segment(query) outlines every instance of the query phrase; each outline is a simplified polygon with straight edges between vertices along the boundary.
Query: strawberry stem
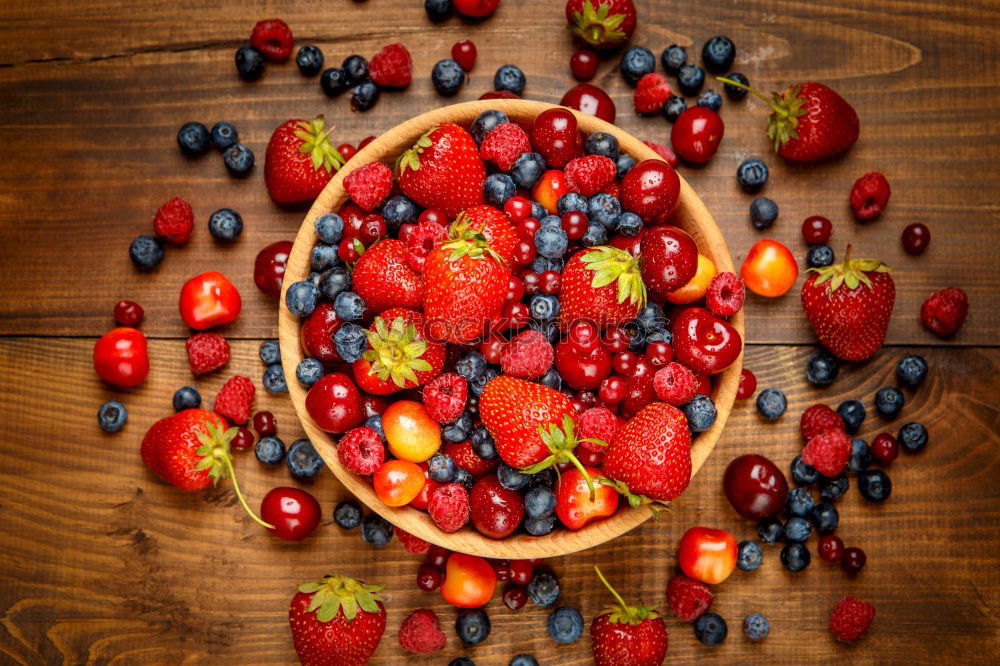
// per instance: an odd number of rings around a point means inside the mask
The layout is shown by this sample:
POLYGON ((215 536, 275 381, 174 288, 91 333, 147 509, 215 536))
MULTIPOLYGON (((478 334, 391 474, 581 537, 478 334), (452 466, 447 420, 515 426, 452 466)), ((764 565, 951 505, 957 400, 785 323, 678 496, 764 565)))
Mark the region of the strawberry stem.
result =
POLYGON ((725 77, 714 77, 719 81, 747 91, 754 95, 769 105, 775 112, 784 117, 788 117, 788 112, 762 93, 749 86, 725 77))
POLYGON ((606 588, 611 592, 620 605, 623 611, 628 615, 629 608, 625 601, 607 580, 597 565, 595 563, 594 568, 597 575, 606 588))
POLYGON ((254 513, 247 503, 239 487, 238 483, 229 453, 220 447, 216 451, 215 455, 224 462, 232 482, 234 491, 240 503, 249 516, 256 522, 268 530, 272 530, 276 527, 264 521, 254 513))

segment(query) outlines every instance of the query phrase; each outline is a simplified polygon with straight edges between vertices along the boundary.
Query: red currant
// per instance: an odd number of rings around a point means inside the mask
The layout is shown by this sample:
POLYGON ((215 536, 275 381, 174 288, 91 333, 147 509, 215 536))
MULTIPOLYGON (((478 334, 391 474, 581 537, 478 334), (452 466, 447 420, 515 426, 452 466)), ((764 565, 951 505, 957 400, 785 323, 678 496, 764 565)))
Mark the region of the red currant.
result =
POLYGON ((464 39, 455 43, 451 50, 452 59, 456 61, 465 72, 472 71, 476 61, 477 51, 475 44, 469 40, 464 39))
POLYGON ((625 381, 620 377, 612 376, 604 379, 599 387, 598 396, 604 403, 617 404, 625 397, 626 389, 625 381))
POLYGON ((431 544, 426 557, 426 563, 443 571, 451 554, 451 551, 442 547, 432 544, 431 544))
POLYGON ((931 235, 927 226, 922 223, 917 222, 909 225, 903 230, 901 238, 903 247, 908 254, 915 255, 923 254, 926 250, 931 240, 931 235))
POLYGON ((844 571, 854 574, 860 571, 866 565, 866 555, 862 549, 854 547, 844 549, 841 561, 841 565, 844 571))
POLYGON ((132 327, 136 327, 142 320, 144 313, 143 308, 135 302, 126 300, 122 300, 115 304, 113 312, 114 318, 121 326, 132 327))
POLYGON ((558 272, 550 270, 542 272, 539 276, 539 286, 542 294, 553 295, 559 292, 561 285, 561 276, 558 272))
POLYGON ((892 435, 888 433, 880 433, 871 441, 870 450, 874 459, 884 466, 888 466, 895 460, 899 453, 899 444, 896 438, 892 435))
POLYGON ((502 560, 490 560, 499 581, 507 581, 511 579, 512 574, 511 565, 511 561, 506 559, 502 560))
POLYGON ((571 400, 572 405, 577 414, 584 412, 588 408, 583 403, 578 400, 571 400))
POLYGON ((517 231, 521 237, 527 240, 533 240, 536 232, 540 229, 541 225, 540 221, 531 217, 527 217, 518 224, 517 231))
POLYGON ((526 197, 520 196, 513 196, 504 203, 503 209, 512 222, 517 223, 531 216, 531 203, 526 197))
POLYGON ((505 339, 499 336, 492 336, 484 341, 480 347, 480 351, 484 356, 488 363, 497 364, 500 362, 500 355, 506 343, 505 339))
POLYGON ((625 376, 630 376, 634 371, 638 358, 633 352, 625 350, 612 356, 612 367, 616 373, 625 376))
POLYGON ((419 589, 428 592, 436 590, 443 583, 444 577, 443 571, 439 568, 430 564, 422 564, 418 569, 416 581, 419 589))
POLYGON ((741 372, 739 384, 737 392, 736 399, 743 400, 752 396, 756 390, 757 382, 755 375, 748 368, 743 368, 741 372))
POLYGON ((588 217, 582 211, 570 211, 562 215, 561 220, 561 225, 570 240, 578 240, 585 235, 589 227, 588 217))
POLYGON ((597 396, 591 391, 580 391, 576 394, 575 398, 582 403, 588 408, 592 408, 596 404, 597 396))
POLYGON ((616 327, 609 327, 605 333, 603 342, 606 350, 613 353, 622 352, 626 350, 630 340, 630 336, 623 329, 616 327))
POLYGON ((254 414, 253 419, 254 428, 260 436, 265 436, 274 435, 277 431, 276 420, 273 414, 268 411, 261 411, 254 414))
POLYGON ((518 329, 522 328, 528 324, 531 318, 530 309, 525 303, 514 301, 516 302, 509 302, 504 306, 501 317, 507 322, 509 329, 518 329))
POLYGON ((591 450, 578 447, 575 454, 583 466, 590 467, 598 467, 603 463, 604 453, 601 451, 591 451, 591 450))
POLYGON ((596 75, 599 64, 599 59, 597 55, 593 50, 586 48, 581 48, 573 53, 570 60, 570 68, 573 76, 580 80, 589 80, 596 75))
POLYGON ((811 245, 816 244, 823 244, 827 242, 831 236, 832 232, 832 223, 826 217, 820 216, 812 216, 805 219, 802 225, 802 235, 806 243, 811 245))
POLYGON ((533 565, 527 560, 511 560, 509 564, 510 570, 510 580, 514 583, 520 585, 527 585, 532 580, 534 571, 533 565))
POLYGON ((600 333, 597 327, 591 322, 582 321, 575 324, 570 328, 568 337, 569 343, 576 351, 585 353, 594 350, 600 343, 600 333))
POLYGON ((512 584, 507 586, 503 593, 503 602, 510 610, 518 610, 526 605, 528 598, 528 594, 524 586, 517 585, 512 584))
POLYGON ((448 225, 448 219, 444 212, 435 208, 429 208, 423 211, 422 211, 418 218, 418 224, 429 223, 435 223, 447 227, 448 225))
POLYGON ((350 144, 344 143, 337 146, 337 150, 341 155, 345 162, 351 159, 358 151, 354 146, 350 144))
POLYGON ((658 368, 666 365, 674 360, 674 354, 673 347, 665 342, 659 341, 650 343, 647 346, 645 354, 647 359, 651 365, 658 368))
POLYGON ((820 538, 818 548, 819 555, 824 561, 831 562, 835 562, 840 560, 843 554, 844 546, 842 539, 835 535, 825 535, 820 538))
POLYGON ((523 298, 525 291, 524 283, 517 277, 512 275, 508 281, 508 285, 507 292, 505 296, 505 302, 518 302, 523 298))
POLYGON ((529 270, 521 274, 521 279, 523 283, 525 293, 531 295, 539 293, 540 289, 540 279, 538 274, 533 271, 529 270))
POLYGON ((360 254, 353 244, 353 239, 345 239, 344 242, 341 242, 338 249, 338 257, 345 263, 352 264, 360 258, 360 254))
POLYGON ((247 427, 240 427, 235 437, 232 441, 230 445, 233 450, 242 451, 253 447, 255 439, 253 434, 247 427))
POLYGON ((532 240, 521 239, 515 246, 513 253, 514 260, 522 266, 531 264, 537 256, 537 251, 532 240))
POLYGON ((386 224, 383 216, 372 214, 365 217, 361 227, 359 237, 362 242, 367 246, 373 243, 377 240, 386 236, 387 232, 386 224))

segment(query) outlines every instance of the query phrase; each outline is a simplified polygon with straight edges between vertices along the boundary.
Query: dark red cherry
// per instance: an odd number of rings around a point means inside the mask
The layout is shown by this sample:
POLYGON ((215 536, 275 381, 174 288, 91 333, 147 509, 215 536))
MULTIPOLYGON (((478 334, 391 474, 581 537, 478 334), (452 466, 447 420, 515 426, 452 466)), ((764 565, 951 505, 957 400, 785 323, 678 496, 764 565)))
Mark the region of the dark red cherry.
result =
POLYGON ((279 298, 284 274, 289 254, 293 245, 292 241, 278 241, 262 248, 257 255, 254 266, 254 282, 261 291, 274 298, 279 298))
POLYGON ((775 514, 784 506, 788 492, 788 484, 783 472, 769 459, 761 455, 747 454, 736 458, 728 465, 724 474, 723 487, 728 500, 735 510, 743 517, 752 520, 758 520, 775 514))
POLYGON ((616 112, 615 104, 608 94, 600 88, 586 83, 581 83, 571 88, 563 95, 560 104, 597 117, 610 123, 614 123, 616 112))

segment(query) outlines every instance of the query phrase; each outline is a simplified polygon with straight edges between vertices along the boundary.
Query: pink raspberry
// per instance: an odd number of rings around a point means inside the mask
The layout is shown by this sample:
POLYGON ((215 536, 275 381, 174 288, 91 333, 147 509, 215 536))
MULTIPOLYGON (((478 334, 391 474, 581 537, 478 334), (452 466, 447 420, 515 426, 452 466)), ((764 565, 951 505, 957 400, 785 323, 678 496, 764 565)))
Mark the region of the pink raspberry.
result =
POLYGON ((710 589, 704 583, 689 578, 678 573, 667 584, 667 601, 671 609, 678 618, 686 622, 693 622, 706 613, 713 603, 713 595, 710 589))
POLYGON ((619 429, 618 418, 609 410, 602 407, 596 407, 585 410, 578 418, 577 427, 577 438, 581 447, 592 452, 603 452, 607 448, 584 440, 589 439, 599 440, 609 445, 619 429))
POLYGON ((847 596, 839 602, 832 612, 829 623, 829 628, 838 641, 850 642, 861 638, 867 631, 875 616, 875 607, 852 596, 847 596))
POLYGON ((439 629, 439 621, 433 610, 427 609, 418 609, 408 616, 401 624, 398 635, 399 644, 409 652, 416 654, 429 654, 443 649, 446 643, 446 635, 439 629))
POLYGON ((361 476, 367 476, 375 473, 381 466, 385 459, 385 450, 379 435, 375 430, 367 427, 358 427, 349 431, 342 436, 337 446, 338 460, 350 471, 361 476))
POLYGON ((828 477, 836 477, 846 466, 850 460, 852 445, 851 438, 845 431, 836 429, 824 432, 811 438, 803 449, 802 456, 803 462, 814 467, 821 475, 828 477))
POLYGON ((353 201, 366 212, 370 212, 381 204, 390 194, 393 182, 392 171, 385 165, 379 162, 372 162, 353 171, 344 179, 343 184, 353 201))
POLYGON ((890 185, 883 174, 876 172, 871 172, 857 179, 852 188, 850 195, 850 204, 857 220, 862 221, 871 220, 879 216, 888 203, 891 193, 890 185))
POLYGON ((831 408, 822 404, 816 404, 803 411, 800 422, 800 427, 803 438, 808 441, 817 435, 829 430, 844 430, 845 426, 839 414, 831 408))
POLYGON ((708 309, 717 316, 726 317, 734 315, 743 307, 745 300, 745 292, 743 280, 733 272, 723 272, 715 275, 708 286, 705 297, 708 309))
POLYGON ((438 527, 442 530, 449 533, 457 532, 469 521, 470 511, 470 505, 468 492, 465 487, 457 483, 449 483, 434 490, 428 503, 427 512, 438 527))
POLYGON ((407 552, 413 554, 426 554, 429 550, 430 544, 426 541, 403 530, 399 527, 395 525, 394 530, 396 536, 407 552))
POLYGON ((554 358, 554 350, 544 334, 538 331, 529 329, 517 334, 502 348, 500 360, 502 370, 505 374, 524 379, 535 379, 542 376, 551 368, 554 358))
POLYGON ((229 379, 220 390, 216 397, 213 408, 215 413, 227 419, 232 423, 238 425, 244 425, 249 419, 255 393, 255 388, 251 380, 247 377, 238 375, 229 379))
POLYGON ((485 137, 480 148, 480 157, 485 161, 493 162, 504 172, 510 171, 515 161, 523 154, 531 151, 530 141, 525 131, 515 123, 507 122, 496 127, 485 137))
POLYGON ((154 232, 159 236, 173 243, 181 245, 186 244, 189 240, 193 231, 194 219, 191 204, 179 197, 175 197, 165 203, 160 207, 155 215, 153 223, 154 232))
POLYGON ((589 155, 573 159, 564 167, 564 175, 570 191, 576 192, 586 197, 593 196, 614 182, 616 177, 616 169, 615 164, 609 157, 594 155, 589 155))
POLYGON ((467 383, 465 379, 454 373, 445 373, 435 378, 426 384, 422 391, 423 403, 432 419, 440 423, 451 423, 458 419, 464 409, 467 398, 467 383))
POLYGON ((422 272, 427 255, 447 238, 447 230, 441 225, 435 222, 425 221, 417 225, 413 225, 405 240, 406 246, 407 261, 412 269, 417 272, 422 272))
POLYGON ((657 371, 654 376, 653 387, 657 397, 668 404, 679 407, 691 401, 697 393, 700 385, 699 381, 692 371, 682 364, 675 362, 671 362, 657 371))

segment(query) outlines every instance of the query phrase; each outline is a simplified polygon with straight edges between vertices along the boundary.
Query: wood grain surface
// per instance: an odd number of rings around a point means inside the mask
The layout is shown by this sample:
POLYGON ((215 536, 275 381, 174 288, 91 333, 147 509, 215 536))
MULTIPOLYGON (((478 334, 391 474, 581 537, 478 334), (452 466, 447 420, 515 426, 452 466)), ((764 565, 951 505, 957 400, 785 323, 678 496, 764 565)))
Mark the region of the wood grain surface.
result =
MULTIPOLYGON (((445 102, 434 94, 427 72, 463 36, 475 40, 480 58, 468 84, 453 101, 473 100, 489 88, 496 67, 514 61, 528 74, 526 97, 555 103, 572 83, 567 64, 572 45, 563 27, 562 3, 507 0, 488 21, 429 24, 419 0, 202 2, 10 0, 0 6, 0 365, 0 412, 6 427, 0 442, 0 664, 293 664, 285 610, 296 584, 335 571, 387 584, 389 624, 374 663, 403 663, 395 632, 408 612, 423 605, 438 611, 449 637, 446 651, 412 663, 441 664, 464 652, 481 664, 505 664, 516 652, 532 652, 542 663, 591 664, 586 634, 576 645, 557 647, 544 631, 548 609, 506 610, 497 598, 488 606, 494 630, 485 644, 463 651, 452 628, 455 611, 413 583, 419 561, 394 542, 377 552, 328 520, 345 490, 327 473, 310 488, 322 503, 328 524, 302 544, 279 543, 245 519, 228 486, 192 495, 173 490, 148 474, 137 458, 140 438, 152 421, 169 414, 174 389, 190 382, 176 302, 182 280, 206 269, 222 270, 244 294, 244 314, 222 333, 235 340, 228 368, 197 383, 206 400, 236 371, 259 379, 258 343, 276 335, 276 307, 252 285, 252 259, 261 245, 294 235, 306 208, 277 208, 262 187, 263 150, 272 129, 284 119, 325 113, 340 140, 355 143, 445 102), (354 52, 369 56, 386 43, 402 40, 413 53, 416 75, 409 91, 386 94, 368 114, 351 114, 347 98, 329 99, 291 64, 269 67, 261 81, 247 85, 236 77, 231 58, 256 21, 273 15, 289 21, 300 43, 320 44, 332 65, 354 52), (89 365, 93 340, 111 326, 110 307, 123 296, 143 303, 154 368, 143 387, 122 393, 100 383, 89 365), (192 201, 198 225, 190 246, 169 249, 165 261, 151 275, 134 272, 126 254, 130 239, 149 230, 155 208, 174 195, 192 201), (259 161, 250 179, 232 180, 215 153, 191 161, 180 156, 173 136, 184 121, 233 121, 259 161), (210 213, 227 205, 242 212, 246 231, 231 248, 214 244, 205 227, 210 213), (128 405, 131 420, 121 433, 106 436, 94 423, 98 404, 116 396, 128 405)), ((807 214, 825 214, 835 222, 833 248, 880 256, 894 267, 898 294, 887 347, 871 361, 846 368, 834 386, 819 392, 804 381, 804 361, 815 347, 795 296, 747 303, 747 362, 761 382, 787 391, 790 411, 776 424, 762 422, 750 403, 737 403, 717 448, 671 514, 606 545, 549 562, 562 578, 564 602, 579 607, 588 622, 609 600, 591 572, 597 562, 627 598, 662 604, 678 538, 693 523, 722 527, 751 539, 754 527, 735 516, 720 491, 722 470, 739 453, 762 452, 784 465, 800 449, 797 414, 810 404, 860 397, 869 405, 903 353, 921 352, 933 368, 896 423, 865 422, 863 437, 919 419, 932 433, 924 453, 902 456, 892 465, 893 495, 883 506, 866 504, 854 486, 840 503, 842 539, 867 551, 868 567, 855 579, 817 559, 801 574, 786 573, 771 547, 756 574, 737 573, 716 591, 715 608, 729 621, 730 639, 714 651, 698 645, 689 628, 670 616, 670 660, 728 663, 998 663, 999 657, 1000 484, 998 302, 1000 155, 1000 6, 994 1, 638 1, 640 27, 633 41, 658 51, 673 42, 695 48, 713 34, 729 34, 740 49, 735 67, 766 91, 810 78, 831 83, 859 110, 862 138, 846 157, 802 168, 773 158, 763 134, 765 108, 754 99, 722 107, 727 135, 716 158, 704 168, 682 171, 717 219, 738 264, 757 238, 733 172, 742 158, 764 158, 772 172, 763 194, 778 202, 782 215, 767 234, 805 255, 798 227, 807 214), (961 285, 973 303, 968 323, 954 340, 941 342, 919 326, 918 307, 929 292, 961 285), (869 637, 853 647, 838 646, 825 628, 830 608, 847 592, 875 603, 879 613, 869 637), (852 221, 846 198, 853 179, 871 170, 883 171, 892 183, 893 199, 880 220, 863 226, 852 221), (901 228, 918 219, 932 228, 933 242, 926 256, 910 258, 898 246, 901 228), (754 645, 740 635, 741 618, 756 610, 770 618, 772 634, 754 645)), ((640 118, 631 111, 631 94, 608 59, 596 79, 618 103, 618 126, 642 138, 667 142, 670 126, 660 118, 640 118)), ((253 504, 271 487, 293 483, 285 468, 265 469, 247 453, 236 466, 253 504)), ((257 407, 273 410, 286 443, 302 435, 288 398, 260 393, 257 407)))

